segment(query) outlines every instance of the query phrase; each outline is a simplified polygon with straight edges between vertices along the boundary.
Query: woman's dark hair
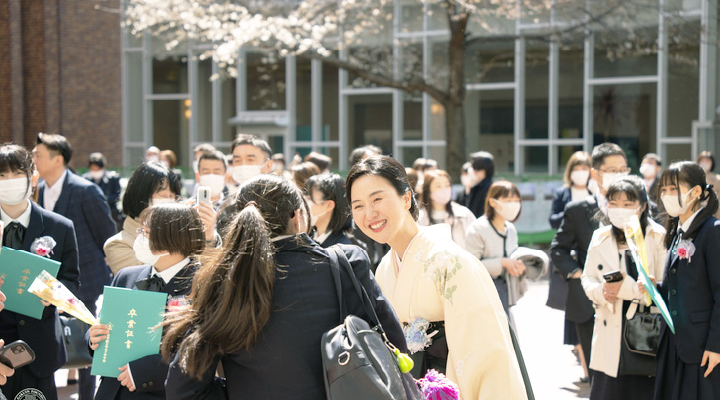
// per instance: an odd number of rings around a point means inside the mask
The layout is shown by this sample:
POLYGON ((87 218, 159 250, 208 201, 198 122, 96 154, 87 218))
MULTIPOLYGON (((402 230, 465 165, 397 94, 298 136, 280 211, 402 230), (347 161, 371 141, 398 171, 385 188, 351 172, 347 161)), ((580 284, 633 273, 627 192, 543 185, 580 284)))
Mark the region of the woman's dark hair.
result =
MULTIPOLYGON (((682 203, 682 197, 680 191, 680 183, 684 184, 691 189, 698 185, 701 189, 701 195, 692 208, 696 211, 702 202, 707 202, 706 206, 694 219, 689 230, 683 236, 684 239, 691 239, 697 232, 706 218, 715 214, 718 209, 718 198, 711 185, 707 185, 705 171, 696 163, 688 161, 674 162, 663 172, 659 181, 658 189, 660 190, 665 186, 673 186, 677 188, 677 194, 680 206, 682 203)), ((679 217, 672 217, 668 215, 666 219, 666 232, 665 245, 669 250, 677 233, 677 229, 679 222, 679 217)))
POLYGON ((710 169, 711 172, 714 171, 715 163, 715 159, 711 151, 704 151, 699 154, 699 155, 696 161, 698 164, 702 159, 706 159, 710 160, 711 164, 710 169))
MULTIPOLYGON (((485 201, 485 214, 487 217, 488 221, 492 222, 496 214, 494 208, 490 206, 490 199, 497 199, 505 197, 515 196, 521 199, 521 195, 516 185, 508 181, 497 181, 492 184, 489 189, 485 201)), ((515 219, 508 222, 514 222, 518 220, 522 211, 522 206, 515 219)))
POLYGON ((573 153, 566 165, 563 181, 564 180, 564 187, 572 187, 573 183, 571 179, 571 175, 574 168, 579 165, 585 165, 592 168, 592 159, 588 152, 582 151, 578 151, 573 153))
POLYGON ((350 209, 347 201, 345 197, 346 196, 343 179, 337 174, 321 174, 310 177, 306 182, 305 189, 307 195, 312 196, 313 189, 321 193, 323 200, 328 200, 333 201, 335 205, 333 209, 330 221, 327 228, 329 231, 336 232, 346 231, 352 228, 350 221, 350 209))
POLYGON ((215 261, 197 271, 189 298, 191 306, 169 314, 166 320, 167 331, 161 345, 161 353, 167 360, 177 351, 185 373, 198 379, 207 372, 215 356, 251 348, 269 319, 272 311, 272 299, 276 268, 271 237, 294 233, 291 220, 299 209, 307 210, 306 202, 299 189, 283 178, 270 174, 265 174, 253 178, 243 184, 235 195, 234 205, 238 211, 227 235, 221 253, 215 261))
POLYGON ((206 241, 202 222, 197 211, 188 205, 175 203, 152 206, 144 216, 144 224, 149 227, 149 240, 151 251, 166 251, 172 253, 181 254, 185 257, 199 254, 204 250, 206 241))
MULTIPOLYGON (((445 177, 451 184, 452 182, 451 178, 447 172, 443 170, 430 170, 425 173, 422 187, 421 198, 421 205, 427 212, 431 224, 443 223, 445 221, 436 221, 432 219, 432 209, 433 209, 431 197, 431 192, 430 188, 433 181, 439 177, 445 177)), ((446 204, 446 211, 451 219, 453 218, 452 205, 452 200, 446 204)))
POLYGON ((332 158, 324 154, 313 151, 303 158, 305 162, 310 162, 316 165, 321 172, 329 168, 329 167, 332 162, 332 158))
POLYGON ((311 177, 317 175, 321 173, 321 171, 316 164, 312 162, 307 161, 291 167, 291 174, 294 181, 298 188, 304 190, 306 181, 311 177))
POLYGON ((177 157, 175 153, 171 150, 164 150, 160 152, 159 157, 162 161, 162 159, 166 159, 169 168, 174 168, 177 164, 177 157))
MULTIPOLYGON (((650 219, 650 207, 647 206, 648 198, 644 182, 637 176, 630 175, 624 176, 616 180, 611 184, 606 193, 606 197, 609 202, 617 199, 621 193, 624 193, 627 200, 633 202, 638 201, 640 206, 644 208, 639 218, 642 232, 645 236, 647 224, 650 219)), ((612 225, 612 232, 617 243, 622 244, 627 242, 623 230, 612 225)), ((604 217, 604 224, 611 224, 608 218, 604 217)))
POLYGON ((346 192, 348 203, 352 203, 351 189, 354 182, 357 178, 366 175, 372 175, 384 178, 390 185, 394 187, 398 195, 402 196, 406 193, 410 192, 411 196, 411 206, 409 211, 415 221, 417 221, 419 210, 417 202, 412 188, 409 183, 405 169, 398 161, 389 156, 379 155, 375 155, 367 158, 352 166, 346 181, 346 192))
POLYGON ((140 215, 149 205, 152 195, 164 189, 168 189, 179 197, 181 193, 181 184, 177 175, 162 163, 155 161, 150 161, 142 164, 135 170, 129 179, 122 201, 123 211, 129 218, 138 218, 140 215))
POLYGON ((24 147, 13 143, 5 143, 0 146, 0 172, 13 172, 22 171, 27 177, 27 182, 30 186, 30 182, 35 169, 31 153, 24 147))
POLYGON ((102 153, 98 152, 94 152, 89 155, 88 167, 94 165, 100 168, 105 168, 107 161, 105 157, 102 153))

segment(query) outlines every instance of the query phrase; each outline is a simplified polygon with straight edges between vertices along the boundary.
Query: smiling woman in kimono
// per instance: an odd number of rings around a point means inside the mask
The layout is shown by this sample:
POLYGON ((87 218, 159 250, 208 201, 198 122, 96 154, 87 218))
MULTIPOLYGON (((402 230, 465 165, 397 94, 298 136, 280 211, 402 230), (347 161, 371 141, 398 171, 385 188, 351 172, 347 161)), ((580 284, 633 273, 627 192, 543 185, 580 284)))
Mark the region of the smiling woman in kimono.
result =
POLYGON ((429 349, 442 346, 439 342, 445 339, 447 343, 447 358, 425 359, 420 371, 413 370, 413 375, 425 374, 422 369, 447 363, 447 377, 458 384, 462 399, 526 399, 527 396, 509 332, 508 321, 492 280, 479 260, 453 242, 448 225, 440 224, 429 227, 419 227, 416 222, 418 209, 403 167, 389 156, 372 156, 353 166, 347 178, 346 188, 355 223, 368 236, 377 242, 390 244, 392 250, 383 258, 376 273, 378 282, 394 308, 400 321, 411 327, 432 323, 427 332, 441 331, 429 341, 435 341, 429 349))

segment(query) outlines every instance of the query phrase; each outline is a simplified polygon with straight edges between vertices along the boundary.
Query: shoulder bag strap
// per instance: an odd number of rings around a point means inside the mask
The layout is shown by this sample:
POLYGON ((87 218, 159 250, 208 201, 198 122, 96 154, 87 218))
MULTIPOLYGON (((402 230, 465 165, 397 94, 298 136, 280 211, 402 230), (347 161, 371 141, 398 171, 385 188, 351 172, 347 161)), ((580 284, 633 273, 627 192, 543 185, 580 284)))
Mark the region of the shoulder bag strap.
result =
POLYGON ((371 322, 382 335, 384 331, 377 316, 373 306, 365 289, 360 283, 355 275, 353 270, 345 254, 339 246, 334 245, 327 248, 328 252, 331 254, 331 258, 338 260, 341 269, 343 267, 350 277, 356 292, 361 302, 366 313, 373 320, 371 322))
POLYGON ((513 328, 508 319, 508 325, 510 334, 522 377, 524 382, 525 387, 528 400, 535 400, 534 394, 528 372, 527 371, 523 356, 515 333, 513 328))
POLYGON ((338 301, 340 313, 340 321, 343 321, 345 317, 344 307, 342 299, 342 288, 340 272, 340 264, 337 253, 330 248, 328 251, 330 258, 330 268, 333 278, 335 285, 338 301))

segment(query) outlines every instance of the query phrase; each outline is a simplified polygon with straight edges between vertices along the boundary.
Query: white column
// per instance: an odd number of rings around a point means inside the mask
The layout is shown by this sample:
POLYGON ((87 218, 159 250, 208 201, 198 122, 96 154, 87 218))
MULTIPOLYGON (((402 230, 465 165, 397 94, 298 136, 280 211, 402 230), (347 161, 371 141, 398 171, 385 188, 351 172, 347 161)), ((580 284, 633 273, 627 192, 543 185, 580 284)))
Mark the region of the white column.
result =
POLYGON ((584 41, 583 96, 583 136, 585 140, 584 150, 588 152, 592 151, 593 144, 594 126, 593 104, 594 98, 594 87, 590 84, 590 80, 594 78, 594 34, 588 34, 584 41))
POLYGON ((657 93, 656 126, 656 139, 657 147, 656 152, 661 159, 664 158, 665 152, 664 140, 667 136, 667 112, 668 74, 668 46, 667 33, 665 29, 664 7, 665 1, 659 0, 658 32, 657 75, 657 93))
POLYGON ((525 39, 520 38, 515 41, 515 74, 514 78, 515 82, 514 103, 514 174, 518 175, 525 171, 524 159, 522 156, 520 141, 524 138, 525 126, 525 60, 526 46, 525 39))
POLYGON ((550 175, 557 174, 557 161, 558 151, 556 143, 559 134, 558 130, 559 128, 558 119, 559 113, 558 109, 559 105, 559 44, 554 40, 550 42, 549 53, 549 66, 548 89, 548 136, 550 143, 548 150, 548 170, 550 175))
POLYGON ((284 145, 284 154, 290 154, 290 141, 294 141, 296 137, 296 102, 297 98, 296 93, 296 57, 291 55, 286 58, 286 108, 287 126, 285 140, 283 141, 284 145))

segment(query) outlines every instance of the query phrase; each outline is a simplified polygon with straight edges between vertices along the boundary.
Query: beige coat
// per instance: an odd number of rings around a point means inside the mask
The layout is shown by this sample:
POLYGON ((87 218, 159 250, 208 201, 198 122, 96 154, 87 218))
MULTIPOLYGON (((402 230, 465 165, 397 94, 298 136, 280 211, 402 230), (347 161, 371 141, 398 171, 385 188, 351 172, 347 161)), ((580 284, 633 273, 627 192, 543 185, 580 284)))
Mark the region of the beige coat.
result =
POLYGON ((430 321, 445 321, 446 335, 449 351, 447 362, 447 377, 458 384, 462 400, 523 400, 527 397, 510 336, 507 318, 492 280, 478 259, 462 249, 451 239, 448 225, 439 224, 428 227, 420 227, 420 231, 412 240, 405 251, 404 258, 398 266, 396 253, 392 250, 383 258, 377 270, 376 277, 387 298, 393 306, 401 322, 410 323, 419 317, 430 321))
MULTIPOLYGON (((451 226, 452 239, 462 248, 466 248, 466 241, 465 237, 467 229, 476 219, 472 211, 465 207, 452 201, 451 204, 453 215, 452 221, 443 221, 451 226)), ((418 224, 424 226, 430 226, 430 221, 429 214, 425 208, 421 208, 419 213, 418 224)))
MULTIPOLYGON (((626 265, 620 263, 619 251, 618 246, 612 232, 612 225, 598 228, 593 234, 581 280, 585 292, 595 308, 595 322, 592 343, 590 369, 602 372, 611 377, 617 377, 620 357, 622 319, 622 300, 635 300, 644 301, 644 295, 641 295, 634 279, 626 274, 617 299, 614 303, 607 302, 603 294, 604 273, 620 270, 627 274, 626 265)), ((662 281, 663 276, 666 250, 663 241, 665 233, 665 229, 656 223, 651 221, 647 227, 645 237, 649 274, 655 276, 658 282, 662 281)), ((632 318, 636 309, 632 304, 626 316, 632 318)))
POLYGON ((121 269, 130 266, 142 265, 144 263, 136 259, 133 247, 134 242, 137 236, 136 229, 141 228, 141 224, 132 218, 126 217, 124 221, 122 231, 107 239, 103 247, 108 264, 114 275, 121 269))

